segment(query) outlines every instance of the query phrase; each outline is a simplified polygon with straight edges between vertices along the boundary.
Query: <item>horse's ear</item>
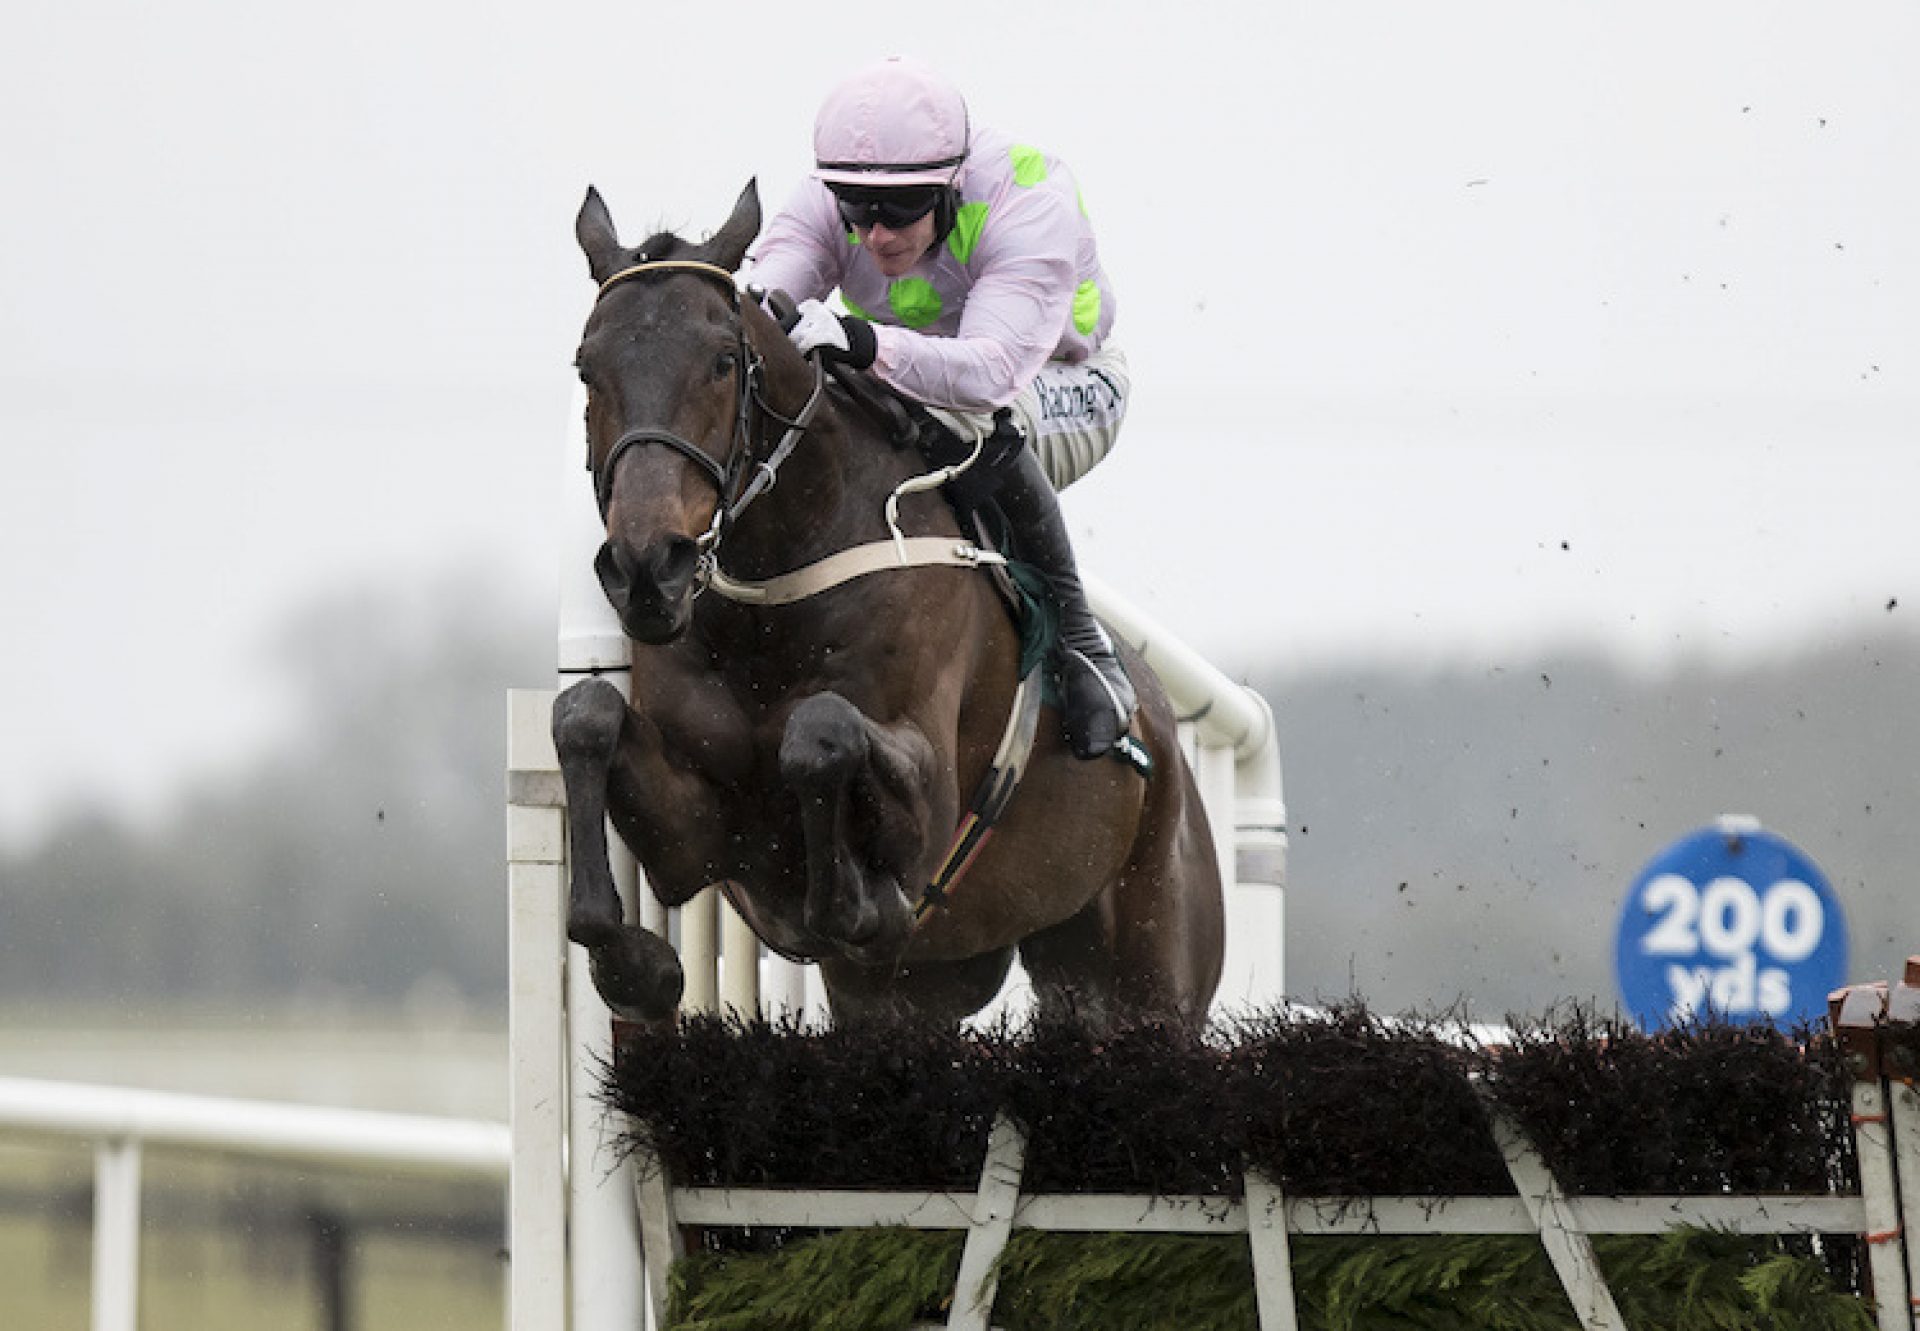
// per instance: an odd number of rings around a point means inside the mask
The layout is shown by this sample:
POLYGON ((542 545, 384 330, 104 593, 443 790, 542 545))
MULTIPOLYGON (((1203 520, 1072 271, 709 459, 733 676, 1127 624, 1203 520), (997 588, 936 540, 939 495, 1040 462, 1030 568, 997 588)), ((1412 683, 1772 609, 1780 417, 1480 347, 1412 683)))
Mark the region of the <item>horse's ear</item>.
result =
POLYGON ((745 257, 747 249, 758 235, 761 222, 761 213, 756 180, 750 179, 737 200, 731 217, 703 246, 708 261, 729 271, 736 271, 745 257))
POLYGON ((596 282, 602 282, 623 264, 624 257, 609 210, 595 187, 589 186, 576 220, 576 238, 589 263, 591 275, 596 282))

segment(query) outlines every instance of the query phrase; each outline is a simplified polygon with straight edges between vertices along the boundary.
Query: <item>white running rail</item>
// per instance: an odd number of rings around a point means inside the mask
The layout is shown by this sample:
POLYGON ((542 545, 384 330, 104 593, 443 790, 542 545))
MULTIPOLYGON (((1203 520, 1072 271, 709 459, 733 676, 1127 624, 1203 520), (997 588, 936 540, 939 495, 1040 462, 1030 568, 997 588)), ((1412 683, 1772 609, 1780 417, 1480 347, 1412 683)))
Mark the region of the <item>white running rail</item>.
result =
POLYGON ((147 1146, 209 1150, 300 1163, 374 1167, 433 1175, 506 1180, 510 1167, 510 1138, 506 1124, 233 1099, 0 1076, 0 1134, 92 1141, 95 1154, 91 1331, 137 1331, 142 1157, 147 1146))

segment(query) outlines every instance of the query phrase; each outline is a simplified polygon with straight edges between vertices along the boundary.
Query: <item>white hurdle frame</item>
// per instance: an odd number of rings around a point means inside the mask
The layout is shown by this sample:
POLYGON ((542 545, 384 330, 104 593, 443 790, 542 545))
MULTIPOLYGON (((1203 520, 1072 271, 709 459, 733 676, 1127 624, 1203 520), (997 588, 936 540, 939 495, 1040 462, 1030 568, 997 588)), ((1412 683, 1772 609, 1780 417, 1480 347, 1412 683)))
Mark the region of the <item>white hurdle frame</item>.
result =
MULTIPOLYGON (((1299 1320, 1290 1267, 1289 1235, 1510 1235, 1541 1241, 1583 1331, 1628 1331, 1593 1254, 1591 1235, 1657 1235, 1683 1223, 1747 1234, 1860 1233, 1870 1222, 1874 1202, 1855 1194, 1568 1197, 1519 1127, 1488 1101, 1495 1136, 1517 1190, 1514 1196, 1313 1197, 1285 1195, 1276 1182, 1248 1171, 1244 1198, 1213 1195, 1030 1194, 1020 1190, 1026 1143, 1017 1125, 1002 1117, 993 1126, 977 1192, 675 1186, 656 1166, 646 1167, 640 1202, 651 1247, 676 1254, 681 1225, 823 1228, 886 1226, 967 1232, 946 1331, 987 1331, 995 1287, 991 1273, 1013 1230, 1247 1235, 1260 1331, 1297 1331, 1299 1320)), ((1879 1331, 1905 1331, 1905 1304, 1881 1300, 1879 1331)), ((663 1281, 654 1312, 665 1314, 663 1281)))
MULTIPOLYGON (((515 1331, 633 1331, 646 1311, 631 1169, 606 1150, 614 1131, 594 1089, 610 1051, 611 1018, 590 984, 584 953, 563 938, 567 867, 564 796, 549 730, 553 691, 510 691, 507 796, 514 1166, 512 1305, 515 1331)), ((1284 900, 1287 836, 1278 744, 1271 709, 1254 690, 1234 682, 1096 579, 1085 577, 1090 603, 1115 632, 1138 648, 1161 679, 1180 717, 1183 742, 1212 825, 1228 902, 1227 957, 1216 1009, 1279 1000, 1284 985, 1284 900)), ((687 974, 682 1010, 760 1012, 825 1010, 815 971, 766 954, 748 927, 712 888, 670 914, 643 887, 630 855, 609 837, 628 917, 675 941, 687 974)), ((584 394, 577 389, 564 438, 559 552, 558 687, 598 676, 630 693, 631 648, 591 570, 605 531, 582 474, 584 394)))
MULTIPOLYGON (((995 1290, 992 1270, 1014 1229, 1097 1232, 1247 1234, 1258 1322, 1263 1331, 1297 1331, 1298 1315, 1290 1268, 1289 1235, 1505 1234, 1539 1239, 1583 1331, 1628 1331, 1590 1243, 1593 1235, 1656 1235, 1681 1224, 1747 1234, 1856 1234, 1864 1237, 1876 1331, 1920 1331, 1920 1094, 1920 957, 1912 957, 1899 983, 1851 986, 1832 995, 1829 1018, 1851 1072, 1852 1126, 1861 1182, 1855 1193, 1569 1196, 1515 1119, 1478 1083, 1483 1109, 1516 1191, 1511 1196, 1311 1197, 1285 1195, 1277 1183, 1249 1170, 1244 1176, 1244 1199, 1216 1196, 1032 1195, 1020 1191, 1026 1144, 1017 1126, 1003 1117, 993 1126, 977 1192, 677 1186, 653 1160, 639 1197, 652 1250, 677 1254, 680 1225, 838 1227, 885 1225, 967 1232, 947 1331, 987 1331, 995 1290)), ((654 1292, 655 1312, 664 1315, 664 1280, 654 1292)))

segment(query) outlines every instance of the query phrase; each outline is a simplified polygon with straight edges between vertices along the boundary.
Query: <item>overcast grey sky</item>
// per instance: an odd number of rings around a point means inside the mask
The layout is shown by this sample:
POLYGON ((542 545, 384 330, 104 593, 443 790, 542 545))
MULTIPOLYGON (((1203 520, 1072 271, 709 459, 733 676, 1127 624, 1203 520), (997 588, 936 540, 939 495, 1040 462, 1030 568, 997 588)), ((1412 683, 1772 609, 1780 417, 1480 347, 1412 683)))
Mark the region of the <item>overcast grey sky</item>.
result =
POLYGON ((1556 642, 1598 642, 1651 664, 1685 653, 1751 654, 1869 632, 1920 601, 1913 434, 1920 398, 1919 10, 1907 3, 1388 3, 894 7, 728 6, 570 5, 345 2, 301 8, 207 0, 152 6, 110 2, 42 7, 0 47, 0 422, 7 648, 0 660, 0 837, 31 831, 78 797, 152 806, 180 776, 239 756, 287 721, 260 645, 279 608, 346 580, 421 583, 450 568, 547 587, 574 343, 590 292, 570 225, 586 183, 597 183, 632 238, 660 223, 710 230, 751 175, 774 205, 807 168, 811 113, 829 83, 862 60, 900 49, 943 63, 976 112, 1074 163, 1118 289, 1137 402, 1121 450, 1067 501, 1088 565, 1227 666, 1384 652, 1408 662, 1515 657, 1556 642))

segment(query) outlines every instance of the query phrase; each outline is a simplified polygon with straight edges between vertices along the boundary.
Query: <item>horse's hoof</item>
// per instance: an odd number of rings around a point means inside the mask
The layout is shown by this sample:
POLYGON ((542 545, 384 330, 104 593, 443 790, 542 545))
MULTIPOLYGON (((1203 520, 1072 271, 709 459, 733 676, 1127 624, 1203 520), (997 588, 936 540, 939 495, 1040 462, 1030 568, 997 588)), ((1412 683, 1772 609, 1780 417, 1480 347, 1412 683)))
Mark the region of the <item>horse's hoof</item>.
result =
POLYGON ((650 1021, 665 1018, 675 1010, 684 989, 684 970, 672 947, 661 937, 639 927, 625 927, 611 940, 588 949, 589 969, 595 988, 614 1015, 627 1021, 650 1021))

